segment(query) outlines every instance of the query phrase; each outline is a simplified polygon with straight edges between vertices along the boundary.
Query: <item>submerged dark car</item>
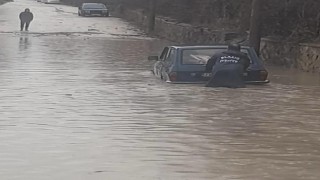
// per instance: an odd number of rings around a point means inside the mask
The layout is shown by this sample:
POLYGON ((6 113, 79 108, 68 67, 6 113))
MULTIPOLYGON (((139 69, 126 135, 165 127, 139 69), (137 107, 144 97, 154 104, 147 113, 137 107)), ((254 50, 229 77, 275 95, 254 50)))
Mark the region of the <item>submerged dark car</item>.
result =
POLYGON ((101 3, 84 3, 79 7, 78 11, 78 15, 81 16, 104 16, 108 17, 109 15, 109 11, 105 5, 101 3))
MULTIPOLYGON (((165 47, 160 56, 149 56, 148 60, 157 60, 152 70, 155 76, 167 82, 174 83, 205 83, 211 78, 212 74, 205 72, 207 62, 214 54, 222 52, 227 50, 227 46, 216 45, 214 46, 171 46, 165 47)), ((247 54, 250 60, 250 65, 247 71, 244 75, 247 84, 262 84, 269 83, 268 77, 268 73, 264 66, 262 61, 258 57, 253 48, 249 47, 243 46, 241 51, 247 54)))

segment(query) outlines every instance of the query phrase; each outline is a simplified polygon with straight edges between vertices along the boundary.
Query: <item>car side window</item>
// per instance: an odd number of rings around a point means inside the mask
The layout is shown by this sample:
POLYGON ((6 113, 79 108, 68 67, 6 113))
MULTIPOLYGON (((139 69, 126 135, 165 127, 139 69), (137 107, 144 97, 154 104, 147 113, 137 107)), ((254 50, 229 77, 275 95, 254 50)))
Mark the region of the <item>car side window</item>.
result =
POLYGON ((249 59, 250 60, 250 64, 253 64, 254 63, 252 59, 252 57, 249 50, 247 49, 241 49, 241 52, 245 54, 249 59))
POLYGON ((165 60, 168 54, 169 48, 167 47, 166 46, 160 56, 160 60, 165 60))
POLYGON ((168 54, 167 55, 166 59, 164 61, 170 64, 174 61, 175 55, 176 53, 174 52, 176 52, 174 48, 171 48, 168 54))

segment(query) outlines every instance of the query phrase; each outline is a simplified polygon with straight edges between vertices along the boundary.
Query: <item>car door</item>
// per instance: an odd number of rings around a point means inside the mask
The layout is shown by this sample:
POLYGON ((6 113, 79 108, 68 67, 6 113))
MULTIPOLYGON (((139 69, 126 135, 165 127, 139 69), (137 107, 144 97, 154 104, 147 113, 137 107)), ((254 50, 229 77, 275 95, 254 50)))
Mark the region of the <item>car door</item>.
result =
POLYGON ((162 62, 162 70, 161 68, 162 75, 162 79, 166 80, 165 81, 169 80, 169 75, 172 71, 174 68, 174 62, 176 54, 176 50, 173 48, 168 48, 167 51, 166 55, 163 57, 162 62))
POLYGON ((168 47, 165 47, 161 54, 159 58, 159 62, 158 60, 154 65, 154 73, 156 77, 163 79, 162 73, 164 64, 164 60, 168 53, 169 49, 168 47))

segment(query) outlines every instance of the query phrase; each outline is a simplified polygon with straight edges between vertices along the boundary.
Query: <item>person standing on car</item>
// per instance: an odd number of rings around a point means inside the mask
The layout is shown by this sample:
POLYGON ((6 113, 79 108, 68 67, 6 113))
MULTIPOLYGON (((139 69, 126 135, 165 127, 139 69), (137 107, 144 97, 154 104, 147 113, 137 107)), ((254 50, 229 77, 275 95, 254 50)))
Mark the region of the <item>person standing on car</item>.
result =
POLYGON ((228 46, 228 50, 224 52, 216 54, 208 60, 206 67, 206 72, 212 72, 212 77, 205 86, 210 87, 218 87, 239 88, 245 88, 245 83, 243 74, 246 71, 250 64, 250 60, 246 54, 241 52, 241 46, 238 44, 232 44, 228 46))
POLYGON ((25 25, 25 29, 27 32, 30 24, 30 23, 33 19, 33 14, 31 13, 29 8, 26 8, 24 12, 21 12, 19 16, 20 20, 20 27, 22 32, 24 28, 25 25))

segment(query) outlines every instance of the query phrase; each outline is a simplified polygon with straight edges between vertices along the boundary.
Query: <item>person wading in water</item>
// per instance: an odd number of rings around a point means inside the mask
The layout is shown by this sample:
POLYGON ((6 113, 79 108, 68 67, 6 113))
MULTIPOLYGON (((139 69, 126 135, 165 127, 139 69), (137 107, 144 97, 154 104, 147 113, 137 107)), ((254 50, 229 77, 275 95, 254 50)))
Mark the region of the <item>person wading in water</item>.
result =
POLYGON ((25 25, 25 29, 27 32, 30 24, 30 23, 33 19, 33 14, 31 13, 29 8, 26 8, 24 12, 21 12, 19 16, 20 20, 20 30, 23 31, 25 25))
POLYGON ((238 44, 232 44, 228 46, 228 50, 224 52, 216 54, 208 60, 206 67, 206 72, 212 72, 212 77, 205 86, 210 87, 218 87, 239 88, 244 88, 245 86, 244 76, 243 75, 246 71, 250 64, 250 60, 246 54, 241 52, 241 46, 238 44))

